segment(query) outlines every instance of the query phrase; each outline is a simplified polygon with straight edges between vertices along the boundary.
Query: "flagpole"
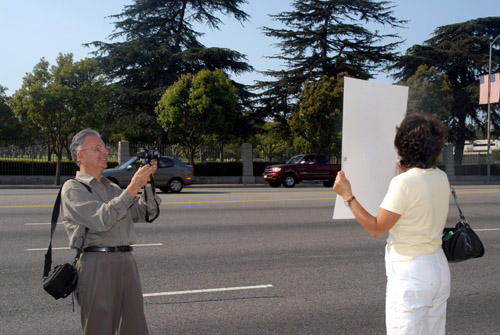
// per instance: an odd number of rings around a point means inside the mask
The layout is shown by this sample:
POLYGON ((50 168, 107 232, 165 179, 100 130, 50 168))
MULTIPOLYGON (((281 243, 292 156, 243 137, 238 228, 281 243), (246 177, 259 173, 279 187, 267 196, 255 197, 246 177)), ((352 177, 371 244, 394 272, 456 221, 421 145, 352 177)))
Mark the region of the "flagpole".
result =
POLYGON ((500 37, 500 35, 498 35, 491 43, 490 41, 489 56, 489 65, 488 88, 488 92, 487 101, 488 107, 487 118, 488 116, 487 125, 487 181, 490 182, 491 180, 491 172, 490 174, 491 169, 490 148, 490 127, 491 119, 490 114, 491 108, 490 103, 491 85, 492 51, 492 46, 496 40, 500 37))

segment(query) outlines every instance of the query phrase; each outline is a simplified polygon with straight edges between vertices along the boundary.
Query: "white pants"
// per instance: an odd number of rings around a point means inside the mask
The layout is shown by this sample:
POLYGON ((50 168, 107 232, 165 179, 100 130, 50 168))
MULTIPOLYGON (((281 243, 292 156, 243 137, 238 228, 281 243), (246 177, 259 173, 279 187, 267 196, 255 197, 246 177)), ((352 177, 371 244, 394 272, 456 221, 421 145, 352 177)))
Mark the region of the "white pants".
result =
POLYGON ((433 254, 420 256, 410 261, 386 261, 387 282, 386 303, 386 320, 387 334, 422 335, 445 335, 447 300, 450 294, 450 274, 448 262, 441 248, 433 254))

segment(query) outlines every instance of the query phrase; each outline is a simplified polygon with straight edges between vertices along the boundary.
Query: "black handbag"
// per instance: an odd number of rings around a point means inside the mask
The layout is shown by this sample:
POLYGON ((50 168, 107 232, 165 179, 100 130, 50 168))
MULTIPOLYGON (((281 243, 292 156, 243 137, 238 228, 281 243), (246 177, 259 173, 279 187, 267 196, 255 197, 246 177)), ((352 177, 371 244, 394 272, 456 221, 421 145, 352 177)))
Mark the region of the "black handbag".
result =
MULTIPOLYGON (((84 234, 81 247, 77 251, 75 258, 72 264, 66 263, 62 265, 58 265, 54 267, 53 271, 50 271, 52 263, 52 241, 58 219, 60 208, 60 202, 62 187, 61 188, 56 199, 52 214, 50 242, 45 258, 43 277, 44 282, 42 287, 45 291, 56 299, 65 298, 71 294, 77 286, 78 280, 78 275, 75 266, 82 252, 85 239, 89 228, 85 228, 85 234, 84 234)), ((92 192, 89 186, 80 182, 83 185, 92 193, 92 192)))
POLYGON ((473 258, 478 258, 483 256, 485 252, 483 244, 477 235, 470 226, 467 220, 463 214, 458 204, 455 190, 451 187, 451 191, 460 215, 460 221, 452 228, 444 228, 442 239, 442 247, 449 262, 458 262, 473 258))

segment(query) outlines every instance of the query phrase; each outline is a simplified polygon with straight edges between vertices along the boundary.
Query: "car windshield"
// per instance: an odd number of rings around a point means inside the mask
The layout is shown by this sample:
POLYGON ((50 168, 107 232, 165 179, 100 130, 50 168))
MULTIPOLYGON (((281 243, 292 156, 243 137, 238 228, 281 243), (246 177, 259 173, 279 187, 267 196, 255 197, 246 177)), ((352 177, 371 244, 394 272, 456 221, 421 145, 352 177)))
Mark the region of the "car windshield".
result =
MULTIPOLYGON (((171 158, 161 157, 159 163, 159 167, 170 167, 174 165, 174 163, 182 167, 187 168, 186 164, 180 161, 171 158)), ((116 167, 116 169, 125 169, 129 166, 132 165, 134 169, 139 167, 141 163, 139 159, 135 157, 130 159, 124 163, 116 167)))
POLYGON ((170 159, 173 161, 178 165, 182 167, 187 168, 187 165, 184 163, 180 161, 174 159, 170 159))
POLYGON ((301 159, 303 158, 303 155, 298 155, 294 156, 287 161, 286 164, 298 164, 301 159))
POLYGON ((136 157, 132 158, 127 161, 119 166, 116 167, 116 169, 126 169, 129 165, 133 165, 136 161, 138 161, 140 165, 140 163, 139 158, 138 160, 136 157))

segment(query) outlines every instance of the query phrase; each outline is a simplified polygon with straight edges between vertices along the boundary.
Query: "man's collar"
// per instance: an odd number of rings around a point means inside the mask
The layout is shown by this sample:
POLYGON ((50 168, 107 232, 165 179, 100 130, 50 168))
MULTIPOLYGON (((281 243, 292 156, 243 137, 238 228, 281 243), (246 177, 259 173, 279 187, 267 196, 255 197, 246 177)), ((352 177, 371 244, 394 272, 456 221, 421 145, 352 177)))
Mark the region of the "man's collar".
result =
MULTIPOLYGON (((76 176, 76 178, 84 182, 89 185, 94 181, 97 183, 99 183, 99 181, 94 177, 88 174, 84 173, 80 171, 77 171, 76 176)), ((108 186, 110 184, 109 180, 105 177, 101 176, 101 182, 106 186, 108 186)))

